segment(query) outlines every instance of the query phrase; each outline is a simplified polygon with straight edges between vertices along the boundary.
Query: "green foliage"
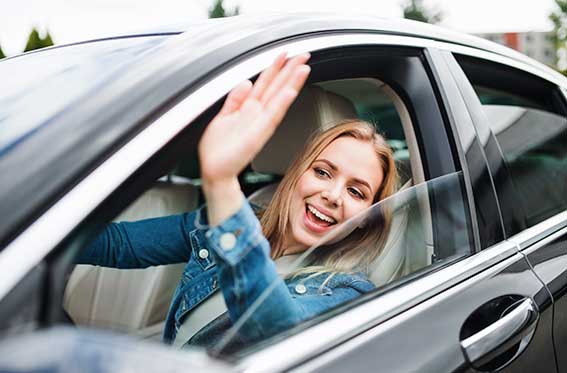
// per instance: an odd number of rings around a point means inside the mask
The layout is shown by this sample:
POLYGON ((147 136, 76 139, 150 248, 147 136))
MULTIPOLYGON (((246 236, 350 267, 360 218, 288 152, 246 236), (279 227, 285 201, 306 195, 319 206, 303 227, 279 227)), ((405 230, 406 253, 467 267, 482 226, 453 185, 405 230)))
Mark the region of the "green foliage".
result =
POLYGON ((55 45, 54 44, 54 43, 51 36, 49 32, 47 31, 45 38, 43 39, 44 47, 51 46, 55 45))
POLYGON ((42 38, 36 28, 33 28, 28 38, 24 52, 26 52, 46 47, 54 45, 51 35, 47 32, 45 37, 42 38))
POLYGON ((5 58, 6 56, 3 51, 0 45, 0 59, 5 58))
POLYGON ((215 0, 215 2, 211 8, 209 10, 209 18, 218 18, 234 16, 239 14, 239 7, 237 6, 232 10, 226 10, 223 5, 223 0, 215 0))
POLYGON ((561 55, 567 56, 567 0, 555 0, 556 9, 549 15, 549 19, 553 22, 554 28, 552 35, 556 50, 556 63, 558 59, 557 57, 561 55))
POLYGON ((423 0, 407 0, 402 4, 403 16, 404 18, 434 24, 438 23, 442 20, 443 16, 442 12, 438 10, 431 10, 426 8, 423 3, 423 0))

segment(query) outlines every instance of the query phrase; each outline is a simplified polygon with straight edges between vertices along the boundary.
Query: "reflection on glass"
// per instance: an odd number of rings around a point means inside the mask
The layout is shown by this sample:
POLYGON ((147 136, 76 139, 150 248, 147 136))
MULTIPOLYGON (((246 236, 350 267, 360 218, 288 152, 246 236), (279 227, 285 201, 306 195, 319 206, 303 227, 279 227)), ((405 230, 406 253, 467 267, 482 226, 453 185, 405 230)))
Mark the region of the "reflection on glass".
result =
POLYGON ((360 281, 361 285, 369 279, 371 285, 359 294, 368 294, 377 289, 424 269, 440 265, 469 253, 472 247, 467 213, 463 199, 462 176, 459 171, 412 187, 409 182, 396 194, 379 202, 343 223, 302 254, 288 266, 284 279, 278 278, 264 290, 257 299, 209 351, 214 354, 231 353, 251 346, 251 341, 243 341, 238 334, 246 328, 245 334, 250 335, 249 328, 254 327, 277 331, 263 334, 255 343, 278 334, 283 337, 291 327, 297 333, 297 325, 319 316, 328 317, 344 310, 343 306, 354 298, 346 296, 341 297, 341 287, 336 285, 348 275, 349 281, 360 281), (289 319, 286 304, 278 299, 282 286, 286 286, 293 299, 304 298, 301 303, 306 310, 294 320, 289 319), (330 271, 320 265, 330 259, 335 260, 345 271, 330 271), (266 322, 283 323, 279 329, 272 325, 262 325, 262 320, 266 322), (330 302, 335 298, 333 306, 322 307, 321 303, 330 302), (363 263, 355 268, 351 267, 350 262, 363 263), (266 321, 266 314, 270 315, 270 320, 266 321))
POLYGON ((0 93, 0 125, 3 129, 0 133, 0 155, 44 125, 49 124, 49 119, 65 108, 80 102, 85 94, 97 88, 119 70, 148 50, 163 41, 165 37, 148 37, 135 39, 115 39, 48 49, 4 60, 0 64, 0 77, 3 87, 0 93))
POLYGON ((513 183, 515 191, 501 191, 501 193, 517 192, 519 203, 524 211, 527 226, 531 226, 565 209, 567 204, 567 118, 542 110, 515 106, 493 105, 483 105, 484 110, 489 120, 490 125, 497 139, 509 173, 513 183))

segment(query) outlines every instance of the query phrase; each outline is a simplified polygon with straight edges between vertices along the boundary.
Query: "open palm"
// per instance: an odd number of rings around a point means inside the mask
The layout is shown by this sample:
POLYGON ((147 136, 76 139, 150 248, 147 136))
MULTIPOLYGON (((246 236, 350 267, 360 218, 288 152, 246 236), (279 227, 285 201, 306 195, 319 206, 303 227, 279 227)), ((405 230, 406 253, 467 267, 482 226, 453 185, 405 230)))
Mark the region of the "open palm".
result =
POLYGON ((215 118, 208 125, 199 144, 199 153, 201 168, 201 173, 204 180, 212 181, 227 180, 236 177, 259 152, 272 135, 306 80, 310 70, 306 63, 310 56, 306 53, 287 60, 285 54, 280 54, 272 65, 261 74, 253 86, 250 81, 245 81, 233 89, 229 94, 222 108, 215 118))

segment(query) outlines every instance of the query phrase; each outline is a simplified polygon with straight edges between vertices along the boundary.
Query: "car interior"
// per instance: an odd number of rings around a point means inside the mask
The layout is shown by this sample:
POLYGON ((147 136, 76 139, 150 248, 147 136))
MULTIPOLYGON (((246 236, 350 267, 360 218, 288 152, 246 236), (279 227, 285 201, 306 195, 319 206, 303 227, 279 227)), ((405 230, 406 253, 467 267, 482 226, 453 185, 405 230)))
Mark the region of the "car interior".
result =
MULTIPOLYGON (((360 118, 376 124, 377 130, 385 136, 393 149, 400 176, 400 192, 425 181, 419 147, 407 107, 393 88, 376 78, 354 78, 319 82, 308 85, 302 90, 273 137, 239 178, 243 190, 250 202, 260 206, 267 206, 288 165, 314 131, 327 128, 344 119, 360 118)), ((74 324, 118 331, 157 341, 161 338, 165 318, 173 292, 182 273, 185 263, 141 269, 122 270, 85 265, 76 265, 66 285, 63 307, 74 324)), ((433 231, 427 192, 418 195, 418 211, 403 209, 394 215, 388 239, 384 249, 372 266, 369 277, 379 288, 431 264, 434 257, 433 231), (408 242, 407 226, 412 226, 413 239, 417 236, 422 245, 420 251, 408 242)), ((170 172, 162 177, 117 217, 114 221, 131 221, 180 213, 194 210, 204 202, 200 187, 198 164, 195 157, 180 160, 170 172)))

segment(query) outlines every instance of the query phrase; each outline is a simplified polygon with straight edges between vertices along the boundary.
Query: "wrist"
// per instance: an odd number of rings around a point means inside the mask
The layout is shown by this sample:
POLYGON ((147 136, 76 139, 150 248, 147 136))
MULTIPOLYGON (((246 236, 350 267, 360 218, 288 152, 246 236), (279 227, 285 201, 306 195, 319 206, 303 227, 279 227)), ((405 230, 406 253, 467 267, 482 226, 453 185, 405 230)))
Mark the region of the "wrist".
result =
POLYGON ((207 205, 207 210, 209 225, 213 226, 217 225, 238 211, 242 205, 243 196, 237 178, 233 177, 225 180, 220 180, 202 179, 202 186, 207 205))

